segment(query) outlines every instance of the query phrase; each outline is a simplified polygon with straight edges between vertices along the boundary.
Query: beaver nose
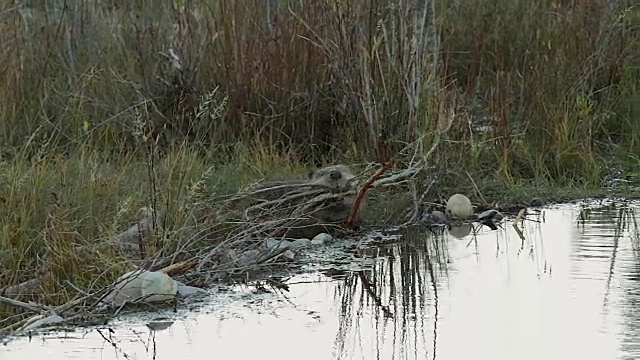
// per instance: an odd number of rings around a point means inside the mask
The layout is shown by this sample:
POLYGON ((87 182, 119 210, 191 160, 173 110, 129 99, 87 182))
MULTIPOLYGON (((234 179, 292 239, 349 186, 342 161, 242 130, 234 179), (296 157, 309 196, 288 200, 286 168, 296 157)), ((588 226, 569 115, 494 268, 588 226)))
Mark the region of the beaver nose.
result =
POLYGON ((329 174, 330 179, 335 181, 340 179, 342 176, 341 172, 337 170, 332 170, 329 174))

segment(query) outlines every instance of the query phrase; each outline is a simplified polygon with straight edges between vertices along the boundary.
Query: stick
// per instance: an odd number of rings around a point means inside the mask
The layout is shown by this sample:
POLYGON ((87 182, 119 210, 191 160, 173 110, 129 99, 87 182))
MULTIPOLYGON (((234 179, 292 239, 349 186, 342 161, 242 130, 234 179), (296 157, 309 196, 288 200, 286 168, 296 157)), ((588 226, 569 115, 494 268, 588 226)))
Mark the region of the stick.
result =
POLYGON ((514 229, 517 233, 521 240, 524 241, 525 239, 524 235, 518 225, 518 224, 521 220, 526 210, 525 208, 521 209, 516 217, 513 222, 512 225, 514 229))
POLYGON ((388 161, 383 164, 383 166, 379 169, 365 182, 360 190, 357 195, 355 202, 347 219, 347 228, 352 229, 361 203, 368 188, 371 187, 372 183, 377 179, 385 172, 392 167, 392 161, 388 161))
POLYGON ((518 235, 522 242, 523 240, 524 242, 525 238, 524 235, 522 231, 516 223, 515 222, 512 226, 518 235))
POLYGON ((2 296, 0 296, 0 302, 19 307, 23 308, 36 313, 40 314, 44 309, 36 305, 34 305, 20 301, 9 298, 2 296))
POLYGON ((517 225, 521 220, 526 210, 527 209, 523 209, 525 208, 521 209, 516 217, 513 222, 513 225, 517 225))
POLYGON ((486 200, 480 191, 477 185, 472 177, 468 171, 466 171, 466 173, 473 185, 474 189, 479 196, 483 202, 484 204, 488 204, 486 200))
POLYGON ((404 180, 413 177, 421 169, 417 168, 409 168, 399 173, 377 180, 372 183, 371 187, 378 187, 383 186, 390 183, 396 183, 400 181, 400 180, 404 180))

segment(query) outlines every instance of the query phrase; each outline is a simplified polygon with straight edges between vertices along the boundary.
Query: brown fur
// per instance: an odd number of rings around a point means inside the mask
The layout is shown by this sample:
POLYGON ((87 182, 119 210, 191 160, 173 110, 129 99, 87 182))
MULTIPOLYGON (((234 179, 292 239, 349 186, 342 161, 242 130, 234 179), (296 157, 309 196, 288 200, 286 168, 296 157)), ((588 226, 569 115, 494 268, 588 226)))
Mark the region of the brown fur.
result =
POLYGON ((336 228, 340 228, 346 220, 355 198, 355 188, 353 181, 355 177, 349 168, 343 165, 335 165, 318 169, 310 173, 307 180, 284 181, 262 184, 252 190, 252 197, 257 204, 286 199, 290 199, 279 203, 271 209, 265 209, 250 217, 257 221, 277 218, 282 219, 291 218, 290 224, 273 235, 300 238, 311 238, 321 232, 335 233, 336 228), (345 194, 344 196, 331 198, 319 203, 304 214, 296 214, 295 210, 312 199, 327 193, 345 194), (304 196, 295 196, 304 194, 304 196))
POLYGON ((352 181, 355 177, 348 167, 341 165, 335 165, 317 169, 316 171, 309 173, 309 182, 310 184, 323 186, 335 190, 343 190, 348 189, 352 181))
MULTIPOLYGON (((318 169, 310 174, 310 182, 314 185, 319 185, 335 191, 344 191, 355 190, 354 182, 355 176, 347 166, 343 165, 335 165, 318 169)), ((356 191, 352 194, 345 194, 341 201, 330 204, 325 208, 319 211, 317 215, 324 221, 329 222, 334 222, 345 221, 355 200, 356 191)))

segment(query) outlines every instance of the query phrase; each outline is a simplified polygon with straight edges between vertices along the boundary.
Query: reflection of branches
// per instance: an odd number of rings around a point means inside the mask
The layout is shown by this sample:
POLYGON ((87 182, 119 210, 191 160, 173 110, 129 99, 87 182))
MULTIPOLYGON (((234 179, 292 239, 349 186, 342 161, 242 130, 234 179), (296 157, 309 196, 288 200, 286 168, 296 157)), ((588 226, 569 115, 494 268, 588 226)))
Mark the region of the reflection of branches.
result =
POLYGON ((640 228, 639 230, 637 219, 635 215, 635 210, 631 209, 630 210, 631 213, 629 217, 631 225, 633 226, 632 233, 632 247, 635 257, 635 259, 640 267, 640 228))
POLYGON ((363 288, 365 289, 368 294, 374 301, 377 306, 380 307, 384 314, 388 318, 393 318, 393 314, 386 305, 382 304, 380 297, 376 293, 374 289, 364 272, 365 271, 359 271, 358 274, 360 280, 361 280, 363 288))
POLYGON ((113 330, 109 328, 108 330, 109 334, 107 337, 100 329, 96 330, 106 343, 110 344, 113 347, 116 354, 119 353, 126 359, 130 359, 130 356, 121 349, 121 348, 113 338, 112 339, 113 330))
MULTIPOLYGON (((591 236, 586 232, 593 229, 598 231, 592 236, 603 237, 603 229, 607 236, 612 238, 610 243, 606 243, 612 248, 606 281, 606 287, 602 306, 603 322, 611 305, 609 301, 612 292, 616 295, 622 289, 622 300, 616 305, 621 311, 621 327, 618 334, 620 338, 620 348, 623 353, 631 355, 638 352, 638 332, 640 321, 640 316, 637 305, 639 289, 640 270, 639 233, 636 215, 635 207, 625 201, 614 201, 601 206, 583 209, 580 214, 583 221, 581 234, 584 238, 591 236), (627 250, 630 245, 631 255, 627 250)), ((602 243, 595 245, 601 247, 602 243)))
MULTIPOLYGON (((340 322, 336 347, 339 354, 345 354, 349 351, 357 350, 361 346, 368 347, 374 352, 382 349, 373 348, 362 339, 351 340, 346 336, 357 334, 359 329, 372 328, 368 326, 360 326, 364 320, 373 322, 374 339, 384 339, 392 342, 393 351, 402 358, 420 358, 430 351, 435 351, 437 325, 432 320, 438 322, 439 300, 438 283, 447 273, 447 244, 441 234, 437 235, 418 227, 407 227, 402 232, 401 242, 378 248, 376 255, 381 261, 376 262, 371 272, 359 271, 346 278, 340 289, 340 322), (371 318, 361 316, 365 308, 373 309, 371 318), (415 343, 414 347, 401 346, 401 344, 415 343), (398 351, 415 353, 397 354, 398 351)), ((376 357, 375 353, 370 355, 376 357)))
POLYGON ((354 309, 354 301, 356 290, 356 284, 353 276, 346 276, 342 285, 338 287, 336 296, 340 297, 338 320, 339 320, 337 338, 337 348, 336 350, 337 354, 342 354, 345 350, 347 334, 349 334, 353 319, 352 318, 352 313, 354 309))
POLYGON ((431 281, 431 283, 434 295, 434 312, 433 319, 434 317, 432 347, 433 345, 432 354, 432 358, 435 360, 437 351, 437 330, 438 326, 439 310, 439 299, 438 290, 434 267, 432 262, 427 257, 427 264, 431 281))
POLYGON ((619 248, 620 239, 624 235, 624 231, 628 224, 635 223, 634 210, 625 205, 619 209, 617 215, 614 220, 615 224, 615 229, 613 239, 612 254, 606 282, 606 288, 603 301, 603 307, 606 309, 611 288, 611 284, 614 273, 615 265, 616 260, 619 248))

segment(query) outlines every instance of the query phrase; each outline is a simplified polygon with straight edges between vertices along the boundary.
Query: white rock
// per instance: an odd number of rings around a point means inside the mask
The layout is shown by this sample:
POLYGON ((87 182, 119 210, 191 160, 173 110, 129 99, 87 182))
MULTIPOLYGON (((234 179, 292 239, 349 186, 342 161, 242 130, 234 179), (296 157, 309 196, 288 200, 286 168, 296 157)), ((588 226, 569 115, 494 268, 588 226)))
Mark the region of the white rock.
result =
POLYGON ((321 245, 325 243, 329 242, 333 240, 333 238, 330 234, 324 233, 319 233, 311 240, 311 244, 316 245, 321 245))
POLYGON ((268 249, 272 251, 279 250, 290 250, 305 246, 311 245, 311 240, 303 238, 301 239, 297 239, 293 241, 285 240, 279 240, 272 238, 266 238, 265 241, 265 245, 268 249))
POLYGON ((500 212, 499 211, 494 209, 490 209, 483 212, 477 215, 477 219, 480 221, 491 221, 495 223, 499 223, 500 222, 504 219, 504 215, 500 212))
POLYGON ((454 194, 448 199, 446 206, 446 212, 447 216, 453 219, 460 219, 462 220, 470 218, 473 214, 474 210, 470 200, 465 195, 459 194, 454 194))
POLYGON ((114 290, 105 298, 106 305, 119 306, 127 302, 141 301, 147 303, 168 301, 174 299, 178 290, 178 283, 166 274, 161 272, 156 271, 152 272, 144 270, 136 270, 125 274, 119 278, 116 282, 114 290))
POLYGON ((178 281, 176 281, 177 287, 177 294, 183 297, 201 294, 203 295, 208 293, 207 291, 201 288, 190 286, 178 281))
POLYGON ((298 239, 292 242, 292 249, 311 245, 311 241, 310 240, 305 238, 300 238, 302 239, 298 239))

